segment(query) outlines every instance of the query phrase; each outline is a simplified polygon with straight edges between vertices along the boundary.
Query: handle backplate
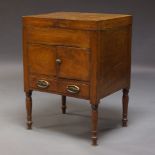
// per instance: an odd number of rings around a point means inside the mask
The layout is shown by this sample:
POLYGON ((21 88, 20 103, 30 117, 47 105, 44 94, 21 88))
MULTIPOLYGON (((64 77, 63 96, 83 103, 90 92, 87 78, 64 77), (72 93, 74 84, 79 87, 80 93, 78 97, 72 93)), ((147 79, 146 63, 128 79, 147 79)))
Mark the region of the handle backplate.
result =
POLYGON ((50 84, 49 83, 48 81, 44 80, 38 80, 37 83, 37 87, 43 89, 47 88, 50 84))
POLYGON ((78 86, 74 85, 68 85, 66 89, 67 91, 68 92, 72 94, 76 94, 79 93, 80 89, 78 86))

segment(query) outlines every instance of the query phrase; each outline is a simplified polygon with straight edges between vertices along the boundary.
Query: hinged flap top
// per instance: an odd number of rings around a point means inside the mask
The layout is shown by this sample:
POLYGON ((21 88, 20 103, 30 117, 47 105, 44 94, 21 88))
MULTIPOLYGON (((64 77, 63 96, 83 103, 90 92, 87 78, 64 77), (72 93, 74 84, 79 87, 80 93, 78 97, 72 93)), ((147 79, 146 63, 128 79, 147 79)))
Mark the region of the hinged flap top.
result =
POLYGON ((100 30, 109 28, 122 26, 131 24, 132 16, 128 15, 116 14, 112 14, 94 13, 89 13, 71 12, 53 12, 55 13, 50 13, 38 15, 24 16, 24 22, 28 25, 42 27, 53 27, 68 28, 75 29, 94 30, 100 30))

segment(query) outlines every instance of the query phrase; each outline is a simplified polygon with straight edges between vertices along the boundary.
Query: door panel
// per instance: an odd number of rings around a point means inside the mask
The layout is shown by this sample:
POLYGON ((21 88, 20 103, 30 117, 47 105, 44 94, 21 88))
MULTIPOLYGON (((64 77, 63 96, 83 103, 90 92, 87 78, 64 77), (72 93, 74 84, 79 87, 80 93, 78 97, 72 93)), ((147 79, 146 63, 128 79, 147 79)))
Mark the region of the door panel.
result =
POLYGON ((32 73, 36 74, 51 75, 56 76, 56 66, 55 62, 56 58, 56 48, 52 46, 45 45, 33 44, 29 44, 28 49, 29 72, 32 73))
POLYGON ((80 80, 88 81, 89 79, 89 65, 90 59, 89 61, 90 55, 89 50, 83 49, 82 48, 66 47, 59 46, 58 48, 57 46, 57 58, 61 60, 61 64, 59 66, 58 75, 59 77, 64 78, 80 80))

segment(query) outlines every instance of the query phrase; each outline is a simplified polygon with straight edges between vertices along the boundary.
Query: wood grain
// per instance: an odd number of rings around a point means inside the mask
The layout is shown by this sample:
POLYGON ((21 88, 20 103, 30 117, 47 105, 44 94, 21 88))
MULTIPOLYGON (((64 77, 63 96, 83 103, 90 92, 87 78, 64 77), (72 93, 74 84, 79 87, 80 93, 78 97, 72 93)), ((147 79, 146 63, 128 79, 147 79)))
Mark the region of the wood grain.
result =
POLYGON ((58 72, 58 77, 63 78, 74 79, 84 81, 89 81, 90 79, 90 51, 88 50, 83 49, 79 48, 69 47, 61 46, 63 47, 58 46, 57 49, 57 58, 61 60, 63 62, 59 65, 58 72))
POLYGON ((28 123, 28 128, 31 128, 32 122, 32 104, 31 91, 37 91, 57 94, 61 95, 62 101, 62 113, 66 113, 66 96, 85 99, 90 101, 92 112, 92 125, 91 136, 93 145, 97 145, 98 108, 100 100, 106 96, 114 93, 119 90, 123 90, 123 96, 122 100, 123 104, 122 125, 127 127, 128 97, 128 92, 130 87, 131 65, 131 52, 132 16, 128 15, 113 14, 91 13, 67 12, 57 12, 45 14, 28 16, 23 17, 23 55, 24 77, 24 90, 26 93, 27 117, 28 123), (71 86, 72 90, 68 90, 69 86, 71 86), (41 86, 39 85, 41 80, 41 86))
POLYGON ((121 89, 122 88, 129 88, 130 86, 130 67, 131 55, 130 57, 131 50, 130 46, 130 41, 129 37, 131 32, 130 29, 130 25, 125 27, 115 29, 111 29, 104 31, 100 32, 102 33, 101 40, 101 45, 100 64, 100 76, 99 83, 100 87, 99 93, 100 91, 100 97, 102 98, 121 89))
POLYGON ((33 43, 38 43, 54 45, 72 46, 84 48, 89 48, 90 46, 90 36, 89 38, 90 33, 87 31, 75 30, 71 30, 56 28, 45 28, 31 27, 27 27, 27 32, 28 42, 33 43))
POLYGON ((24 21, 27 26, 48 27, 63 28, 72 29, 91 30, 101 30, 116 27, 120 27, 131 24, 132 20, 131 16, 129 15, 114 14, 92 13, 67 12, 55 12, 57 13, 42 14, 40 15, 24 16, 24 21))
POLYGON ((49 46, 37 44, 29 44, 28 47, 28 60, 29 64, 28 69, 29 67, 29 72, 35 74, 33 73, 38 74, 40 73, 46 75, 51 75, 56 76, 56 62, 55 64, 56 56, 56 48, 53 46, 49 46))

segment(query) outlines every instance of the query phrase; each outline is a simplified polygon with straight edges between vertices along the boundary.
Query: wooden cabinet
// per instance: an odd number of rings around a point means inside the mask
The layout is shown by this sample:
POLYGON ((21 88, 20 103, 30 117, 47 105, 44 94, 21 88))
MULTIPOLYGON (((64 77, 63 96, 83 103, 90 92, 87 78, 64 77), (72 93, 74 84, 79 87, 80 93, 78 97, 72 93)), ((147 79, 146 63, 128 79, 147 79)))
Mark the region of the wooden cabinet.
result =
POLYGON ((62 112, 66 113, 66 96, 69 96, 86 99, 90 101, 92 112, 92 141, 95 146, 97 143, 97 131, 98 109, 99 101, 106 96, 114 93, 119 90, 123 89, 123 119, 122 117, 123 126, 127 126, 128 93, 130 85, 131 50, 131 38, 132 18, 130 15, 110 14, 83 13, 73 12, 56 12, 47 14, 27 16, 23 17, 23 48, 24 76, 24 89, 26 93, 27 121, 28 128, 30 129, 32 124, 32 100, 31 95, 33 90, 38 91, 60 94, 62 97, 62 112))

